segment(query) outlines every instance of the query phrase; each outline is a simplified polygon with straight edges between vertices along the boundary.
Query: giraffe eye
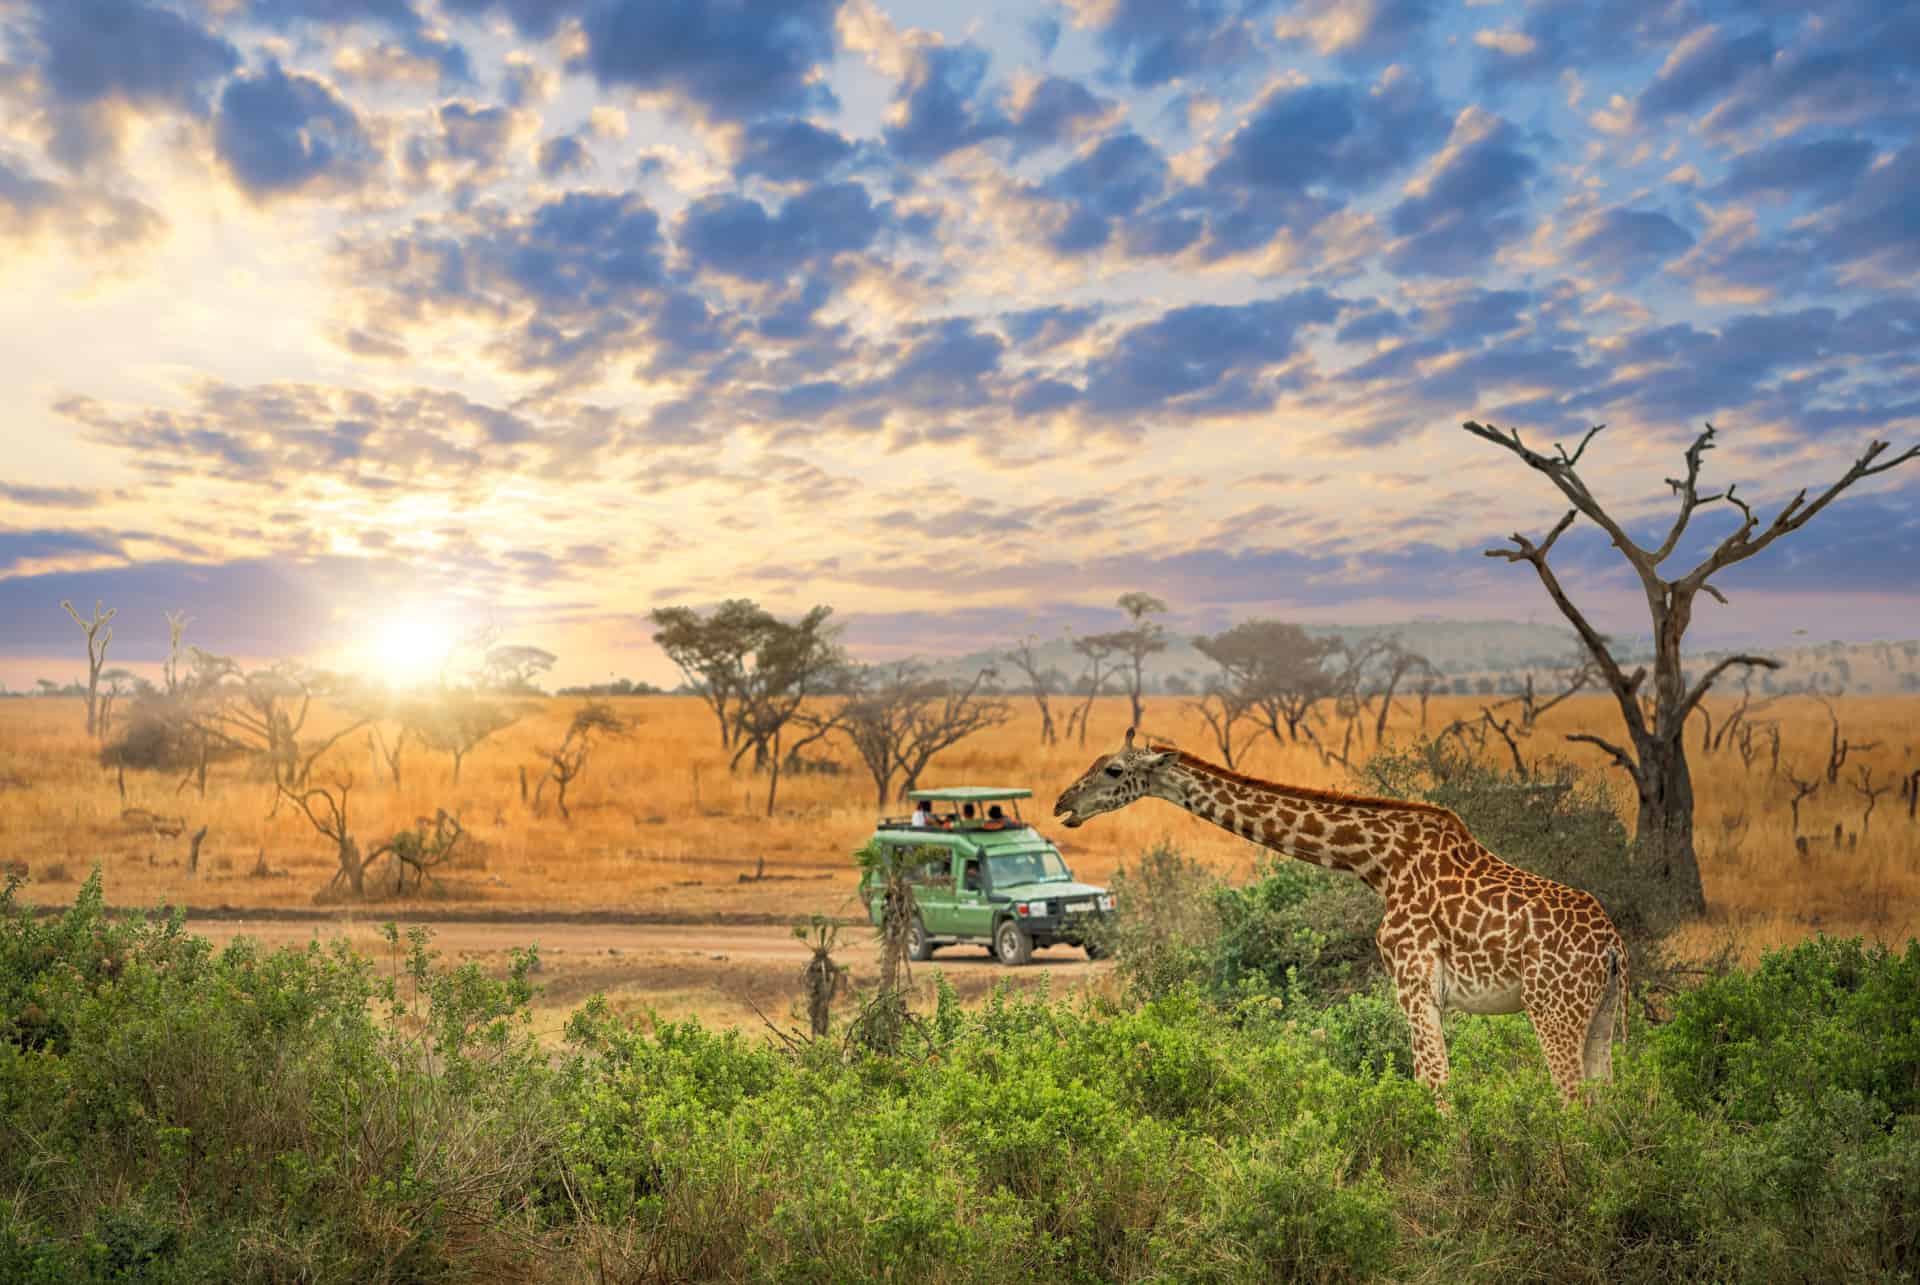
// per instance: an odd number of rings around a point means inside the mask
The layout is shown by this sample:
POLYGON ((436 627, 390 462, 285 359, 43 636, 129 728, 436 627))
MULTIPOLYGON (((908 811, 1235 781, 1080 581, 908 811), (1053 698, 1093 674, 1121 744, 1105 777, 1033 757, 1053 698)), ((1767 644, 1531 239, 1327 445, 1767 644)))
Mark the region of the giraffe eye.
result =
POLYGON ((1105 770, 1107 776, 1118 778, 1123 775, 1123 770, 1118 766, 1109 766, 1105 770))

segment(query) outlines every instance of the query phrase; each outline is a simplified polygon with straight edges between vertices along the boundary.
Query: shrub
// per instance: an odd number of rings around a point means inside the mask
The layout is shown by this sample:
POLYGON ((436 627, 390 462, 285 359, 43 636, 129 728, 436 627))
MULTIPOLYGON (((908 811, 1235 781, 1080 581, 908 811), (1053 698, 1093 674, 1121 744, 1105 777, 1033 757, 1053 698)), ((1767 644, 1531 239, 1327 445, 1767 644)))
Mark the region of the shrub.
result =
POLYGON ((1778 1119, 1792 1104, 1812 1102, 1832 1088, 1868 1096, 1901 1115, 1920 1111, 1920 942, 1909 942, 1904 955, 1860 941, 1817 938, 1769 955, 1751 972, 1734 972, 1713 979, 1676 999, 1672 1021, 1656 1032, 1652 1048, 1670 1087, 1697 1111, 1722 1106, 1733 1119, 1756 1124, 1778 1119))

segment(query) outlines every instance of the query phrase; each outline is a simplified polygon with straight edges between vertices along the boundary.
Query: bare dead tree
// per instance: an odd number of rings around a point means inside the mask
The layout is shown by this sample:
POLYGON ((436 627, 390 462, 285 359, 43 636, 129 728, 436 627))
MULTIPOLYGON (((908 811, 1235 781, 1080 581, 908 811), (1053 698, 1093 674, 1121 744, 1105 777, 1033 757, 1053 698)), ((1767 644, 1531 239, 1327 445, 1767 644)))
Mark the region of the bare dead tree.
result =
POLYGON ((391 742, 387 741, 381 729, 375 726, 369 735, 369 744, 379 763, 385 765, 390 780, 397 789, 402 783, 402 757, 404 748, 411 731, 405 725, 398 728, 391 742))
POLYGON ((1907 816, 1910 823, 1916 821, 1916 813, 1920 811, 1920 769, 1913 769, 1906 774, 1901 785, 1901 796, 1907 803, 1907 816))
POLYGON ((1827 783, 1836 785, 1850 753, 1854 751, 1868 751, 1879 747, 1880 742, 1867 742, 1856 745, 1842 736, 1840 721, 1832 703, 1824 694, 1810 693, 1825 709, 1830 721, 1830 736, 1829 755, 1825 769, 1827 783))
POLYGON ((172 610, 164 613, 169 633, 169 650, 167 658, 163 665, 163 677, 164 691, 170 695, 176 692, 180 683, 179 667, 184 631, 191 619, 184 611, 172 610))
POLYGON ((431 818, 419 817, 413 828, 397 832, 369 853, 365 864, 368 868, 380 857, 388 857, 393 865, 395 893, 405 892, 409 870, 413 873, 415 890, 421 888, 434 869, 447 861, 467 834, 458 818, 442 808, 431 818))
POLYGON ((91 738, 98 734, 97 721, 98 683, 113 634, 110 624, 118 609, 102 609, 102 604, 98 599, 91 619, 82 619, 70 601, 62 600, 60 605, 64 608, 84 632, 87 642, 89 671, 87 689, 86 734, 91 738))
POLYGON ((1189 706, 1199 712, 1207 726, 1227 768, 1236 767, 1234 734, 1236 726, 1250 715, 1250 703, 1240 688, 1218 681, 1211 683, 1199 699, 1187 702, 1189 706))
POLYGON ((596 736, 621 736, 629 726, 604 702, 590 701, 575 713, 559 747, 540 751, 548 764, 547 772, 536 785, 531 806, 537 813, 546 786, 550 781, 555 787, 555 803, 563 819, 571 821, 566 799, 568 789, 584 770, 596 736))
POLYGON ((277 786, 278 792, 301 810, 316 830, 335 845, 338 867, 327 887, 334 887, 344 879, 354 897, 364 896, 364 875, 366 866, 358 844, 351 835, 348 806, 353 781, 350 774, 338 779, 333 787, 310 787, 296 791, 283 784, 277 786))
POLYGON ((1869 832, 1871 815, 1875 808, 1878 798, 1893 789, 1893 783, 1891 779, 1876 787, 1873 783, 1873 771, 1869 765, 1861 764, 1857 766, 1857 779, 1854 784, 1855 792, 1861 795, 1866 801, 1859 833, 1864 836, 1869 832))
POLYGON ((1790 767, 1782 768, 1781 775, 1795 790, 1789 801, 1793 833, 1797 835, 1799 831, 1801 802, 1816 793, 1820 784, 1818 774, 1805 781, 1798 778, 1790 767))
POLYGON ((1673 884, 1695 912, 1704 912, 1705 900, 1693 839, 1693 789, 1682 736, 1689 717, 1717 679, 1733 666, 1779 668, 1779 662, 1766 656, 1732 655, 1718 660, 1688 686, 1680 648, 1700 592, 1724 602, 1724 594, 1709 582, 1716 573, 1754 556, 1779 539, 1797 531, 1853 484, 1920 456, 1920 445, 1884 459, 1887 443, 1873 441, 1837 481, 1809 502, 1803 489, 1765 525, 1731 485, 1719 493, 1704 494, 1697 488, 1703 455, 1714 446, 1715 429, 1709 424, 1685 452, 1685 476, 1667 481, 1680 507, 1664 536, 1653 548, 1644 547, 1600 504, 1576 471, 1579 461, 1601 426, 1589 431, 1571 453, 1561 446, 1550 456, 1526 448, 1517 432, 1468 421, 1464 430, 1512 453, 1554 485, 1572 506, 1538 545, 1516 533, 1512 549, 1486 550, 1487 556, 1531 564, 1552 600, 1580 635, 1621 711, 1631 748, 1582 732, 1568 738, 1597 746, 1631 776, 1640 799, 1635 842, 1652 867, 1673 884), (1655 643, 1650 715, 1640 700, 1645 668, 1626 673, 1603 638, 1568 596, 1547 561, 1554 543, 1581 515, 1602 529, 1639 577, 1648 603, 1655 643), (1696 509, 1720 501, 1738 512, 1740 521, 1695 566, 1670 579, 1659 568, 1677 550, 1696 509))
POLYGON ((1041 745, 1051 745, 1057 742, 1057 733, 1050 707, 1050 697, 1058 692, 1061 676, 1058 670, 1052 667, 1043 668, 1035 651, 1035 636, 1027 635, 1017 646, 1002 653, 1001 658, 1021 671, 1027 682, 1027 690, 1034 700, 1041 716, 1041 745))
POLYGON ((1084 748, 1088 733, 1088 722, 1095 699, 1101 694, 1112 675, 1110 663, 1119 648, 1112 634, 1096 634, 1075 638, 1071 645, 1087 661, 1079 683, 1084 684, 1084 701, 1069 714, 1066 735, 1073 736, 1077 724, 1079 744, 1084 748))
POLYGON ((111 733, 113 707, 116 701, 138 691, 140 681, 132 672, 119 666, 102 672, 100 678, 106 685, 100 696, 97 731, 100 739, 105 740, 111 733))
POLYGON ((1400 684, 1410 677, 1431 676, 1438 672, 1426 657, 1407 648, 1398 637, 1388 638, 1386 648, 1381 655, 1379 707, 1374 730, 1376 745, 1383 740, 1395 693, 1400 684))

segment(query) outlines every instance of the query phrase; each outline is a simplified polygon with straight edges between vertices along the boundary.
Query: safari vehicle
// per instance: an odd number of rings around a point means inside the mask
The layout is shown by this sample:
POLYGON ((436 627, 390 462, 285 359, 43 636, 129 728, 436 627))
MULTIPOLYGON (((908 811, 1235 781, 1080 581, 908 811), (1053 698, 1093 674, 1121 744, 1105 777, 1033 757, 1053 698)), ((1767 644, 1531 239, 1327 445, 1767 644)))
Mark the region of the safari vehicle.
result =
MULTIPOLYGON (((1101 944, 1095 927, 1113 911, 1113 898, 1105 888, 1076 881, 1057 848, 1019 816, 1018 800, 1032 797, 1028 788, 959 787, 911 791, 910 799, 928 804, 936 824, 914 827, 911 817, 882 818, 871 840, 910 862, 908 879, 917 911, 907 938, 909 958, 926 961, 939 946, 964 943, 983 945, 1004 965, 1029 963, 1032 950, 1059 944, 1080 946, 1097 959, 1101 944), (996 823, 985 818, 990 809, 1010 813, 996 823), (963 810, 970 803, 977 819, 964 819, 963 810)), ((877 874, 870 871, 861 884, 861 895, 876 926, 883 925, 883 902, 877 874)))

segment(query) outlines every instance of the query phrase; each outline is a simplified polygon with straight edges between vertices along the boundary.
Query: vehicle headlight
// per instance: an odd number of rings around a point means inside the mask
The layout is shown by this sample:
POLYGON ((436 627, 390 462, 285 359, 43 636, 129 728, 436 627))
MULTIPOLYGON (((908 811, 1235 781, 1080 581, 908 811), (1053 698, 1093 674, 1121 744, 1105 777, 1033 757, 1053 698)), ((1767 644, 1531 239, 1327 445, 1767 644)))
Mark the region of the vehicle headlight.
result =
POLYGON ((1112 911, 1114 908, 1114 897, 1110 894, 1102 894, 1098 899, 1098 905, 1100 910, 1105 911, 1112 911))

